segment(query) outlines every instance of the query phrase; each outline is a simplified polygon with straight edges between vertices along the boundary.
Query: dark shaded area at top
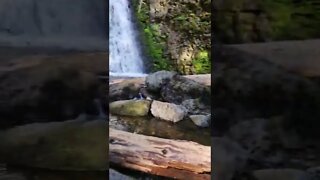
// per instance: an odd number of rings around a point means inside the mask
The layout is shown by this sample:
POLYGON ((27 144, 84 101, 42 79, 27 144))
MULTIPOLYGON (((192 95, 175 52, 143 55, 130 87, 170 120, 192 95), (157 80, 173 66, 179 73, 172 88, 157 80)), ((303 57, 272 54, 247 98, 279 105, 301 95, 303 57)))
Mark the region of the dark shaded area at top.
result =
POLYGON ((25 1, 15 0, 2 0, 0 3, 0 46, 27 47, 53 47, 65 49, 88 50, 107 50, 107 27, 107 1, 95 0, 39 0, 29 0, 25 1))

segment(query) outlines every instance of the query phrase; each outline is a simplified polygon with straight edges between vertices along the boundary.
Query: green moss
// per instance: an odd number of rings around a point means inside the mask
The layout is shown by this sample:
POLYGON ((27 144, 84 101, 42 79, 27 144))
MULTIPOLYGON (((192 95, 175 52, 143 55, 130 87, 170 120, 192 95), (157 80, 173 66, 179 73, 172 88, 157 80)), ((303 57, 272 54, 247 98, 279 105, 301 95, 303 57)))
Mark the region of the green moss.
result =
POLYGON ((211 73, 211 64, 209 56, 208 51, 202 50, 197 53, 196 57, 193 61, 194 71, 195 69, 196 74, 204 74, 211 73))
POLYGON ((136 12, 135 13, 138 19, 141 30, 143 30, 143 42, 146 46, 147 55, 152 59, 152 64, 151 71, 153 72, 161 70, 172 70, 173 68, 169 61, 164 55, 164 50, 165 46, 164 41, 166 38, 166 36, 160 34, 160 25, 158 24, 152 23, 150 22, 148 13, 149 11, 148 7, 144 4, 142 4, 140 11, 139 13, 137 9, 138 5, 136 1, 134 1, 134 6, 136 10, 136 12))
MULTIPOLYGON (((188 3, 178 2, 177 5, 174 1, 168 4, 174 8, 179 8, 179 10, 169 12, 161 21, 154 22, 150 22, 148 2, 142 4, 140 11, 138 13, 138 0, 133 1, 136 15, 138 19, 141 30, 143 33, 143 42, 146 47, 146 53, 152 60, 152 71, 167 70, 176 70, 181 73, 185 73, 182 69, 186 67, 177 67, 182 65, 177 65, 176 59, 172 59, 167 49, 168 36, 167 32, 161 31, 161 25, 163 25, 178 33, 180 37, 186 41, 182 42, 186 45, 191 44, 197 48, 194 49, 210 49, 211 43, 210 38, 204 35, 210 34, 211 20, 211 15, 209 11, 202 9, 203 3, 198 5, 193 5, 188 3)), ((197 70, 195 71, 202 73, 209 72, 208 68, 209 60, 205 58, 195 58, 194 63, 197 70)), ((206 2, 208 5, 209 1, 206 2)), ((208 10, 208 7, 205 8, 208 10)))

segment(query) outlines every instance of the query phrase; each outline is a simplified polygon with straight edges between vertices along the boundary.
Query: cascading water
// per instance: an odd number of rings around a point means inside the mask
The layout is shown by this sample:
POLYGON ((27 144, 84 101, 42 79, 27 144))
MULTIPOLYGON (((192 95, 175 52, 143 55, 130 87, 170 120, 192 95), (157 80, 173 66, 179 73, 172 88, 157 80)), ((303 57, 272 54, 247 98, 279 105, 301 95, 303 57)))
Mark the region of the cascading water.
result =
POLYGON ((141 56, 137 41, 137 33, 135 29, 132 21, 131 12, 128 0, 109 0, 109 72, 110 76, 130 76, 128 77, 137 76, 144 76, 143 72, 144 72, 142 56, 141 56))

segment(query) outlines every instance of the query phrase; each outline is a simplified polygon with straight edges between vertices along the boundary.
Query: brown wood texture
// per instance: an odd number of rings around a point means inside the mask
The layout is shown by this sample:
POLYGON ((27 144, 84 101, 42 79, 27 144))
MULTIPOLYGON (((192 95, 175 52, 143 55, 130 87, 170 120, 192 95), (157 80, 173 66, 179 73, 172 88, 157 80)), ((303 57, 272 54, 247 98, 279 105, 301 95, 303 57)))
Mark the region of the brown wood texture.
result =
POLYGON ((195 179, 210 179, 211 167, 211 147, 202 145, 194 142, 181 140, 174 140, 136 134, 109 128, 109 159, 110 163, 119 166, 152 174, 179 179, 186 179, 190 180, 195 179))

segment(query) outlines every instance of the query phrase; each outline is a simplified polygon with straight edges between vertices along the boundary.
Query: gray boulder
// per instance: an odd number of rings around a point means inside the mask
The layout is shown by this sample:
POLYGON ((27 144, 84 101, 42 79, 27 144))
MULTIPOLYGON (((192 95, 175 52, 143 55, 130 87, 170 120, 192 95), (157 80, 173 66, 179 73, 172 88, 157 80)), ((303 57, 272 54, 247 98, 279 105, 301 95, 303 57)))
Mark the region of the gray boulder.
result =
POLYGON ((153 91, 159 91, 162 86, 165 82, 165 81, 170 79, 177 74, 176 72, 164 71, 160 71, 153 73, 147 76, 145 81, 146 87, 147 85, 148 90, 153 91))
POLYGON ((156 117, 164 120, 171 121, 175 123, 182 120, 186 115, 187 113, 187 111, 183 106, 170 103, 163 102, 157 101, 154 100, 151 105, 151 111, 152 115, 156 117))

